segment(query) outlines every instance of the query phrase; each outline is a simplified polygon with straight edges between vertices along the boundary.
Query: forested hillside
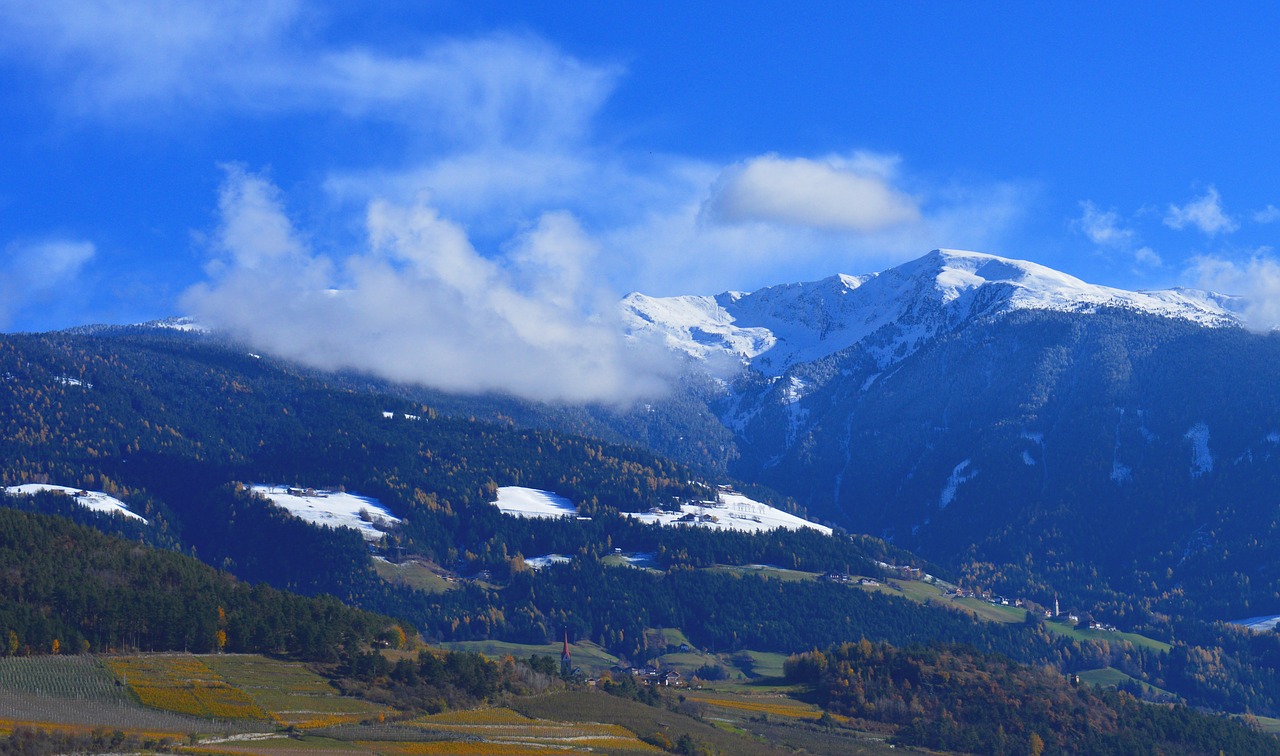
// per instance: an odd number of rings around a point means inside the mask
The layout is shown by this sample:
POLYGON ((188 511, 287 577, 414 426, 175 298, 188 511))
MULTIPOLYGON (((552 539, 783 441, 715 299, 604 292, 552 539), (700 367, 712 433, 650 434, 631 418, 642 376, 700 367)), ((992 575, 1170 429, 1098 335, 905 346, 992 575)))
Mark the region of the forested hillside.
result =
POLYGON ((0 641, 6 654, 101 652, 132 649, 279 653, 307 660, 335 661, 372 644, 378 638, 403 638, 403 632, 391 618, 347 607, 332 597, 306 598, 264 586, 246 584, 182 554, 146 547, 47 515, 28 514, 0 506, 0 641))
MULTIPOLYGON (((1141 628, 1174 645, 1172 651, 1050 634, 1034 623, 997 625, 943 608, 814 579, 825 572, 885 577, 896 563, 948 574, 876 538, 803 530, 749 534, 650 526, 617 514, 706 497, 715 482, 651 453, 586 438, 444 415, 431 407, 359 389, 203 337, 142 331, 115 335, 51 334, 0 337, 0 425, 0 483, 45 482, 105 491, 117 496, 150 523, 87 513, 57 493, 5 499, 10 507, 61 512, 132 539, 183 551, 246 580, 313 595, 328 592, 344 601, 408 621, 430 639, 548 643, 570 634, 637 662, 665 653, 648 641, 653 627, 681 628, 695 646, 720 652, 757 651, 788 653, 864 637, 897 645, 959 643, 1061 671, 1112 668, 1200 705, 1237 711, 1280 712, 1280 684, 1271 659, 1280 658, 1280 641, 1150 612, 1128 618, 1125 629, 1141 628), (262 482, 350 491, 374 497, 403 523, 385 527, 383 539, 366 543, 355 530, 317 528, 270 504, 244 484, 262 482), (489 504, 503 484, 550 489, 578 503, 582 517, 563 521, 511 518, 489 504), (375 572, 370 552, 394 561, 420 560, 451 576, 447 589, 425 594, 408 582, 384 580, 375 572), (792 583, 721 571, 721 567, 762 564, 802 571, 792 583), (550 554, 569 556, 568 565, 531 570, 525 559, 550 554), (644 555, 647 569, 628 567, 618 554, 644 555)), ((107 625, 101 638, 67 632, 63 643, 142 643, 107 625)), ((49 631, 27 630, 33 651, 53 641, 49 631)))

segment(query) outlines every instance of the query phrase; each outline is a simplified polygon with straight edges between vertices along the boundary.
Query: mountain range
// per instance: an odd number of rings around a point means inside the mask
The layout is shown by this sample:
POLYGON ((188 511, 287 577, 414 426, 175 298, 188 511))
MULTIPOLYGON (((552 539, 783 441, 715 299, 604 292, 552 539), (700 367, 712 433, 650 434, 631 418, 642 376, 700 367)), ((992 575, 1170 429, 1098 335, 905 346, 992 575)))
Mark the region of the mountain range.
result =
POLYGON ((733 437, 725 465, 733 475, 789 494, 814 517, 885 538, 945 563, 1006 563, 1000 574, 1017 588, 1090 585, 1089 574, 1101 571, 1114 581, 1140 583, 1194 595, 1206 612, 1258 614, 1280 610, 1274 546, 1255 536, 1276 526, 1275 497, 1280 449, 1280 337, 1246 330, 1239 297, 1187 289, 1135 292, 1094 285, 1037 264, 972 252, 939 250, 881 273, 767 287, 756 292, 658 298, 632 293, 621 304, 632 337, 658 339, 686 359, 702 405, 733 437), (1212 589, 1187 577, 1220 570, 1212 589))

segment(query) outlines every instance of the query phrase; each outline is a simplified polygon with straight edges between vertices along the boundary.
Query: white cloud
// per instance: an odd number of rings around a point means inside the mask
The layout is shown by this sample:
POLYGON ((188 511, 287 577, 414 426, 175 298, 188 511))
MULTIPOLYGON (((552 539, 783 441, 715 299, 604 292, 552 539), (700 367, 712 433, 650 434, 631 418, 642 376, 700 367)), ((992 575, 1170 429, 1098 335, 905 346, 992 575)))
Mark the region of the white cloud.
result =
POLYGON ((1137 265, 1146 268, 1156 268, 1164 265, 1161 258, 1150 246, 1140 246, 1141 238, 1137 231, 1127 225, 1115 209, 1102 210, 1090 200, 1080 201, 1081 217, 1071 222, 1072 229, 1084 234, 1096 246, 1130 255, 1137 265))
POLYGON ((1115 209, 1104 211, 1100 210, 1093 202, 1085 200, 1080 203, 1082 211, 1081 218, 1074 222, 1074 226, 1082 232, 1096 245, 1117 248, 1127 248, 1135 242, 1137 235, 1134 230, 1123 226, 1115 209))
POLYGON ((1210 185, 1204 196, 1194 199, 1183 206, 1169 205, 1167 213, 1164 218, 1164 224, 1176 230, 1181 230, 1189 226, 1194 227, 1210 237, 1222 233, 1230 233, 1238 229, 1238 223, 1226 214, 1221 206, 1220 197, 1216 187, 1210 185))
POLYGON ((45 301, 52 296, 76 296, 75 292, 63 291, 77 278, 84 266, 96 255, 96 246, 90 242, 64 239, 51 239, 32 243, 12 243, 4 249, 4 258, 0 263, 0 327, 5 326, 13 316, 25 308, 45 301))
POLYGON ((318 13, 297 0, 255 0, 147 2, 44 0, 38 3, 0 0, 0 54, 36 67, 58 85, 49 89, 63 106, 78 114, 158 121, 189 112, 224 111, 263 113, 326 112, 353 119, 392 122, 406 129, 401 138, 425 140, 444 139, 463 144, 547 144, 581 137, 622 71, 617 66, 586 64, 534 37, 508 34, 438 40, 409 55, 355 46, 335 48, 322 45, 314 33, 318 13))
POLYGON ((888 176, 882 173, 885 163, 858 156, 851 160, 832 158, 821 160, 790 158, 769 154, 738 163, 723 172, 704 208, 705 216, 712 221, 726 223, 770 222, 794 226, 868 233, 920 220, 921 212, 914 199, 891 185, 888 176))
POLYGON ((262 177, 231 169, 222 196, 221 255, 209 282, 188 290, 183 302, 196 317, 261 349, 319 367, 363 370, 394 380, 465 392, 499 391, 537 400, 625 402, 664 391, 672 366, 669 359, 625 343, 611 306, 615 297, 595 291, 586 273, 596 249, 569 214, 548 214, 512 244, 506 267, 477 253, 462 228, 426 205, 405 206, 375 200, 367 210, 368 244, 351 254, 332 260, 309 251, 285 215, 278 191, 262 177), (611 307, 601 311, 590 309, 604 300, 611 307))
POLYGON ((1253 222, 1261 224, 1266 224, 1273 223, 1280 220, 1280 208, 1268 203, 1267 207, 1253 213, 1253 222))
POLYGON ((1141 265, 1148 267, 1157 268, 1163 266, 1163 260, 1151 247, 1144 246, 1137 249, 1134 253, 1135 261, 1141 265))
POLYGON ((1254 331, 1266 332, 1280 328, 1280 262, 1264 251, 1251 257, 1246 263, 1219 257, 1200 257, 1192 259, 1189 274, 1201 288, 1241 297, 1243 301, 1243 315, 1247 326, 1254 331))
POLYGON ((1016 184, 944 185, 910 174, 897 156, 858 151, 840 156, 757 155, 728 166, 680 154, 652 154, 598 128, 596 119, 623 72, 613 63, 581 60, 536 37, 510 33, 379 47, 347 42, 345 30, 326 27, 325 9, 301 0, 130 2, 123 0, 0 0, 0 55, 46 83, 46 91, 72 116, 111 124, 180 130, 220 118, 265 129, 314 123, 363 145, 350 151, 307 142, 286 146, 280 164, 305 163, 287 182, 305 189, 319 175, 327 206, 310 205, 294 217, 324 217, 328 228, 363 228, 358 243, 309 238, 289 221, 280 192, 263 178, 229 167, 205 285, 192 290, 185 303, 240 334, 317 364, 363 365, 438 385, 512 391, 527 396, 620 396, 626 370, 653 384, 653 375, 619 354, 609 322, 614 292, 638 289, 653 294, 708 292, 882 269, 937 247, 961 247, 1008 253, 1002 248, 1036 188, 1016 184), (435 347, 408 342, 443 332, 435 347), (536 368, 560 372, 564 390, 536 368), (347 243, 350 253, 316 254, 347 243))

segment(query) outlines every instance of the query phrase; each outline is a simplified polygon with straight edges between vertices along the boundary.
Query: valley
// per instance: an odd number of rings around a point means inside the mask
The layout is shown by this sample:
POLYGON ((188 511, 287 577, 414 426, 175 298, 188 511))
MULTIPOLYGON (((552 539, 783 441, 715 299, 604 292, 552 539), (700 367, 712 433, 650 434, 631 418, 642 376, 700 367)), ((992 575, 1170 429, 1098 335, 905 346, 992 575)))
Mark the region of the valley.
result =
POLYGON ((230 753, 352 749, 379 753, 538 752, 868 752, 911 746, 950 752, 1020 751, 1035 740, 1061 751, 1123 752, 1134 732, 1167 733, 1168 743, 1237 742, 1280 751, 1280 741, 1246 724, 1280 716, 1280 638, 1224 622, 1280 609, 1280 576, 1267 568, 1280 518, 1266 503, 1279 410, 1265 398, 1275 340, 1240 330, 1225 298, 1184 292, 1135 294, 1092 288, 1020 262, 945 250, 893 271, 697 301, 627 300, 645 308, 649 337, 695 310, 722 330, 686 349, 683 326, 664 331, 686 358, 687 381, 667 400, 628 408, 530 406, 505 397, 431 400, 430 392, 301 367, 207 333, 146 326, 0 336, 0 599, 0 661, 44 681, 33 699, 16 673, 3 686, 10 729, 35 727, 76 737, 118 727, 132 743, 230 753), (1247 348, 1254 371, 1234 372, 1234 392, 1223 400, 1217 363, 1187 372, 1196 355, 1247 348), (666 434, 712 421, 733 438, 714 464, 702 453, 725 438, 666 434), (975 696, 1007 719, 976 715, 961 702, 975 696), (558 657, 567 638, 572 658, 562 677, 558 657))

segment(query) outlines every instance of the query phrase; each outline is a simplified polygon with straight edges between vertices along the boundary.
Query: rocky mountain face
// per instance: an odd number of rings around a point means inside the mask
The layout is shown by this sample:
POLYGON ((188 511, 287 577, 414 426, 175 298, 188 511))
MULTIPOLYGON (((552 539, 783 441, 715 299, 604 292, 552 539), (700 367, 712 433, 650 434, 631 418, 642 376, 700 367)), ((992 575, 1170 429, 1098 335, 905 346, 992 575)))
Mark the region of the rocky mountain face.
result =
POLYGON ((1248 333, 1234 313, 1242 304, 1231 297, 1189 290, 1129 292, 1089 284, 1039 265, 980 254, 940 250, 880 274, 772 287, 750 294, 655 299, 633 294, 622 303, 634 333, 656 337, 689 356, 691 369, 719 376, 723 390, 706 405, 734 435, 737 455, 730 472, 794 496, 814 516, 877 535, 946 562, 962 558, 1012 563, 1041 559, 1119 573, 1187 569, 1202 562, 1239 575, 1235 591, 1245 602, 1277 578, 1271 546, 1254 536, 1277 527, 1275 488, 1280 475, 1280 336, 1248 333))

